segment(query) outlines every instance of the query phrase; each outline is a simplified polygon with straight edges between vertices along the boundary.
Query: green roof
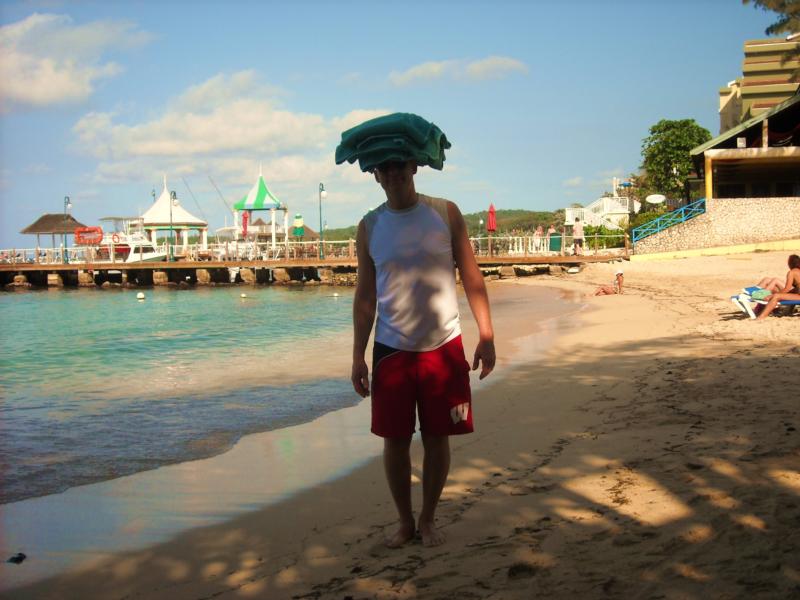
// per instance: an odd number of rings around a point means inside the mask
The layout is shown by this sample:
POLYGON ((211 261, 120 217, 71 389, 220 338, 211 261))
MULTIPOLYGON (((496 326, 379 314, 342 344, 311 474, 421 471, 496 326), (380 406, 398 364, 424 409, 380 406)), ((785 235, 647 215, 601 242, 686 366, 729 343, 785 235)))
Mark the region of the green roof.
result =
POLYGON ((751 118, 737 126, 728 130, 722 134, 703 144, 694 148, 690 152, 690 156, 695 157, 701 155, 706 151, 715 147, 723 142, 732 138, 769 118, 791 106, 800 102, 800 91, 790 98, 759 115, 751 118))

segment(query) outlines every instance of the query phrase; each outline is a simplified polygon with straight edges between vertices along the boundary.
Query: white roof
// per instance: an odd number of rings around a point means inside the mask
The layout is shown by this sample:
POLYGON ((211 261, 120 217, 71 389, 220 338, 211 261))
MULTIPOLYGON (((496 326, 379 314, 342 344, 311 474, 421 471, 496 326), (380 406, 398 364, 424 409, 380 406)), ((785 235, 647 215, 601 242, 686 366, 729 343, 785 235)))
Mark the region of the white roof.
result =
POLYGON ((170 222, 174 226, 194 226, 202 228, 207 227, 207 223, 201 219, 194 216, 181 206, 179 201, 171 207, 172 217, 170 221, 170 194, 167 188, 166 175, 164 178, 164 186, 160 196, 150 208, 142 215, 144 226, 169 226, 170 222))

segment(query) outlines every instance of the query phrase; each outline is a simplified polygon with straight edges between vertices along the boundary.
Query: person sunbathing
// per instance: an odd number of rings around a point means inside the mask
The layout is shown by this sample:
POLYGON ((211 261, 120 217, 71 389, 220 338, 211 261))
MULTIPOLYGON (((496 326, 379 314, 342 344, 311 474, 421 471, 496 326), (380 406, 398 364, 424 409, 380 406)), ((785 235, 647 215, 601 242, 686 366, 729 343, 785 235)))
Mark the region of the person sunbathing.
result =
POLYGON ((787 274, 785 283, 779 291, 775 292, 770 296, 767 304, 757 317, 757 320, 763 320, 773 312, 779 303, 784 300, 793 300, 800 301, 800 256, 794 254, 789 256, 788 263, 789 271, 787 274))
POLYGON ((615 281, 610 285, 602 285, 597 288, 594 294, 596 296, 606 295, 623 294, 623 288, 624 278, 622 270, 617 270, 615 274, 615 281))
POLYGON ((765 277, 756 284, 760 288, 768 290, 773 293, 775 293, 782 289, 784 284, 784 280, 778 277, 765 277))

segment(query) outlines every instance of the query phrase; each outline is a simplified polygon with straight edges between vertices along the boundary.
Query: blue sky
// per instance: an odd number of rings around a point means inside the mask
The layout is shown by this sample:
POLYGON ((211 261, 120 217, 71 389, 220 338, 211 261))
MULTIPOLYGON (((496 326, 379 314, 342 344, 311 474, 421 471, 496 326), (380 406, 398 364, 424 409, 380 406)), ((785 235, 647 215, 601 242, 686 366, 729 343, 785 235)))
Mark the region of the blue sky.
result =
POLYGON ((657 120, 691 118, 718 134, 718 88, 741 74, 744 39, 760 38, 775 16, 731 0, 616 1, 536 2, 336 2, 198 2, 166 0, 139 2, 0 2, 0 248, 34 246, 35 238, 17 233, 45 212, 62 212, 64 195, 72 197, 72 215, 91 226, 102 216, 141 214, 152 202, 151 189, 160 192, 163 173, 187 210, 208 220, 212 231, 232 219, 208 178, 212 177, 230 204, 248 192, 261 168, 272 193, 318 228, 318 183, 325 182, 324 218, 330 228, 350 225, 383 200, 377 184, 354 165, 336 166, 332 156, 342 130, 370 117, 393 111, 416 112, 441 126, 453 144, 442 172, 420 169, 417 190, 455 200, 465 213, 496 207, 551 210, 577 202, 587 204, 611 187, 611 177, 635 173, 640 163, 641 141, 657 120))

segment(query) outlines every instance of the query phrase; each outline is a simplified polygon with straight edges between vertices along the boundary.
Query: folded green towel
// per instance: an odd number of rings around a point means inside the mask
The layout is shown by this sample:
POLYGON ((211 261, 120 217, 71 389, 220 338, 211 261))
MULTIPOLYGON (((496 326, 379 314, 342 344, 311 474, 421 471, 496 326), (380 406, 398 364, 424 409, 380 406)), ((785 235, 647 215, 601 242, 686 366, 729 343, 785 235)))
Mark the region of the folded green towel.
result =
POLYGON ((766 289, 758 289, 751 294, 751 298, 755 300, 764 300, 771 296, 772 292, 766 289))
POLYGON ((353 163, 357 160, 362 171, 370 171, 383 162, 413 160, 420 166, 429 166, 438 170, 442 170, 445 159, 444 150, 452 146, 444 133, 434 124, 416 115, 408 113, 395 113, 369 120, 342 133, 341 141, 336 150, 336 165, 345 162, 353 163))

